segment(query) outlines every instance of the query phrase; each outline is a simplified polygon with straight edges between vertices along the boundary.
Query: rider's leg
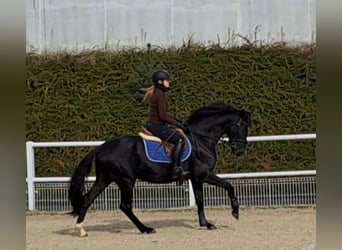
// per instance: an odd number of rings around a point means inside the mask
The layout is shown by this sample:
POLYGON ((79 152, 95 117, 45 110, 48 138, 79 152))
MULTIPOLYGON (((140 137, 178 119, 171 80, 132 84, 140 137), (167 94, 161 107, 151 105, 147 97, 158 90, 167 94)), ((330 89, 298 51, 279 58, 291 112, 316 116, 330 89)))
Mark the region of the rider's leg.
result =
POLYGON ((176 179, 187 176, 186 175, 186 174, 181 166, 181 159, 182 143, 183 143, 181 138, 176 142, 172 155, 172 164, 171 177, 172 179, 176 179))
POLYGON ((181 136, 178 132, 177 132, 173 134, 170 140, 175 146, 172 153, 172 160, 171 179, 176 180, 174 179, 178 179, 180 182, 184 181, 189 172, 185 172, 182 167, 181 158, 183 146, 183 140, 181 136))
POLYGON ((181 159, 180 161, 182 150, 182 138, 180 134, 172 129, 162 124, 158 124, 147 123, 146 128, 152 133, 163 140, 167 140, 175 145, 175 146, 172 153, 172 162, 171 177, 172 179, 176 179, 184 177, 187 173, 181 168, 181 159))

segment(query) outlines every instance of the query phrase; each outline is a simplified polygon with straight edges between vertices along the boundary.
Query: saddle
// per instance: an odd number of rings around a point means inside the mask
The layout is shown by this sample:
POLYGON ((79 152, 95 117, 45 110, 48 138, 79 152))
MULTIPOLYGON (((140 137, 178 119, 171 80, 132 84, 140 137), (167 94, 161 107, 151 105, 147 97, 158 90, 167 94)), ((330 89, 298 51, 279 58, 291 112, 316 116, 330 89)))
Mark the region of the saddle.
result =
MULTIPOLYGON (((174 144, 166 141, 162 141, 160 138, 155 136, 149 131, 145 128, 144 129, 143 127, 141 132, 139 132, 139 136, 140 136, 144 139, 150 141, 158 142, 162 145, 159 145, 164 147, 164 150, 167 156, 171 158, 172 156, 173 149, 175 146, 174 144)), ((183 146, 184 148, 184 144, 183 142, 183 146)))
MULTIPOLYGON (((172 153, 175 146, 173 143, 161 140, 160 138, 155 136, 145 128, 143 128, 138 134, 143 140, 145 148, 146 155, 150 161, 162 163, 171 163, 172 153)), ((191 152, 191 144, 189 140, 183 132, 182 130, 178 129, 176 130, 180 133, 183 138, 183 143, 181 161, 185 161, 190 156, 191 152)))

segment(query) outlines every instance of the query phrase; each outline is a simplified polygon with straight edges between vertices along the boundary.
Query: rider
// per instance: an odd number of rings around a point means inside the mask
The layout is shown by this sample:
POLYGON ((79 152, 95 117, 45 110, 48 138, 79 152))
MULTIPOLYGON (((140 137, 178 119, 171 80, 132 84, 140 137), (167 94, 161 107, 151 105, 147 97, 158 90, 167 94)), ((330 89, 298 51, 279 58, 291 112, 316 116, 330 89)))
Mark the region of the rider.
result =
POLYGON ((171 76, 167 71, 163 70, 156 70, 152 75, 152 81, 153 85, 145 90, 144 101, 149 102, 150 106, 149 111, 148 120, 146 124, 146 128, 154 135, 158 137, 163 140, 167 140, 175 145, 172 155, 172 163, 171 178, 173 179, 182 178, 186 176, 186 174, 182 168, 180 159, 181 155, 182 143, 182 138, 178 131, 177 131, 166 125, 173 125, 185 130, 185 123, 169 114, 168 111, 168 101, 166 93, 170 88, 170 84, 171 76))

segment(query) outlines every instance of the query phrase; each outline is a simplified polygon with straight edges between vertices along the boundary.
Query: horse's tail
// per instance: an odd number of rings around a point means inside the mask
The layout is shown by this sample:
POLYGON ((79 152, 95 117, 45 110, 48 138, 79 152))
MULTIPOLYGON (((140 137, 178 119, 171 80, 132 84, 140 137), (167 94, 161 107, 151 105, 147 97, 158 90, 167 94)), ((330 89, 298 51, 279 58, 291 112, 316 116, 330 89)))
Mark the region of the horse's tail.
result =
POLYGON ((93 159, 99 148, 95 148, 84 157, 79 164, 75 170, 71 178, 69 189, 69 196, 73 209, 71 213, 70 214, 74 216, 75 216, 79 215, 80 211, 85 199, 84 196, 84 186, 85 178, 90 172, 92 165, 93 159))

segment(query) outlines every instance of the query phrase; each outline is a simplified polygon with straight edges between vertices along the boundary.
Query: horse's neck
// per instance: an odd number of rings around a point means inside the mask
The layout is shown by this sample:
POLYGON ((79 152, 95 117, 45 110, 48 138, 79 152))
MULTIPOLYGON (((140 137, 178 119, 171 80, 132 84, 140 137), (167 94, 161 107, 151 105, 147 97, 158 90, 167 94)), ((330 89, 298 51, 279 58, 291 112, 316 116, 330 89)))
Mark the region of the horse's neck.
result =
POLYGON ((222 136, 225 128, 222 124, 220 124, 212 126, 208 129, 206 124, 204 123, 193 126, 193 129, 195 133, 200 139, 201 143, 202 141, 204 145, 216 145, 222 136))

